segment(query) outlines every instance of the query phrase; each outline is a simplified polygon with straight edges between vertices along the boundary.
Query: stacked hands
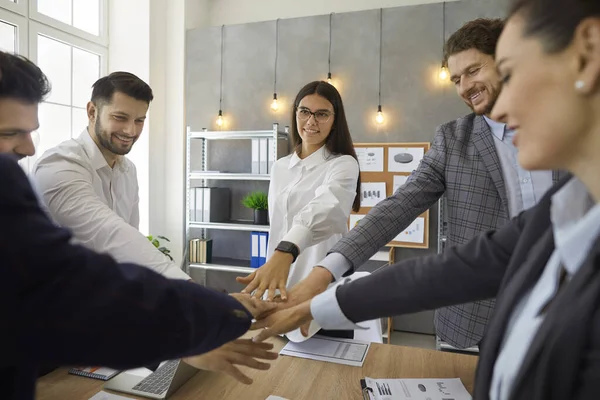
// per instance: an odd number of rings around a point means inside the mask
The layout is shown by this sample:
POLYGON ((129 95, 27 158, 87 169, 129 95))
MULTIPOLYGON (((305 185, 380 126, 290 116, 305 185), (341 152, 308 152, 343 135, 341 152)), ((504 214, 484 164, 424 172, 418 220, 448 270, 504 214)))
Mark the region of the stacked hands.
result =
POLYGON ((308 337, 308 330, 312 317, 310 306, 310 301, 313 297, 327 289, 332 278, 330 272, 320 267, 315 267, 307 277, 287 291, 286 286, 292 258, 289 254, 276 251, 267 263, 246 277, 238 277, 237 281, 248 286, 240 294, 236 294, 236 299, 251 299, 255 300, 265 298, 265 303, 271 305, 269 310, 261 314, 252 325, 251 330, 263 329, 253 340, 257 343, 262 342, 268 338, 300 328, 303 335, 308 337))
POLYGON ((252 384, 252 379, 242 372, 237 366, 244 366, 259 370, 268 370, 271 365, 259 360, 275 360, 279 354, 272 351, 273 344, 263 342, 268 338, 300 328, 303 335, 307 336, 308 328, 312 317, 310 309, 310 299, 326 289, 331 278, 330 272, 322 268, 315 268, 310 275, 287 292, 285 287, 292 259, 283 258, 283 263, 275 256, 260 268, 246 277, 237 278, 238 282, 248 285, 241 293, 230 294, 252 314, 254 321, 250 329, 255 330, 262 329, 254 339, 239 339, 228 343, 208 353, 183 359, 185 362, 199 369, 225 373, 244 384, 252 384), (266 301, 261 300, 266 291, 266 301), (275 296, 275 290, 279 290, 280 294, 275 296))

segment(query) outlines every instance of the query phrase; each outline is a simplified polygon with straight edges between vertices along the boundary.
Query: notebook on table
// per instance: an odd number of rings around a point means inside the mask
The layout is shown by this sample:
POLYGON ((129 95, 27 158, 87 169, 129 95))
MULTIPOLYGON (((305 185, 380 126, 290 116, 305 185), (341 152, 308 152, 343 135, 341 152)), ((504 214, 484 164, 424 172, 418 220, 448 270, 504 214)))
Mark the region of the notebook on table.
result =
POLYGON ((105 367, 75 367, 68 370, 70 374, 82 376, 106 381, 117 375, 120 371, 105 367))

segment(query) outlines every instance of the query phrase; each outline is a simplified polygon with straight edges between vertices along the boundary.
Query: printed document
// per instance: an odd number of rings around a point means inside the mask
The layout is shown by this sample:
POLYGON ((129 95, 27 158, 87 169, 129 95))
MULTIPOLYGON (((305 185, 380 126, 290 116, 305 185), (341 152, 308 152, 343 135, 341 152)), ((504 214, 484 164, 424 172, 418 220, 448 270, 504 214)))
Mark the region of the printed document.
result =
POLYGON ((363 364, 370 346, 370 343, 354 340, 333 338, 316 335, 311 338, 303 342, 299 343, 290 342, 281 350, 280 354, 285 355, 316 360, 361 367, 363 364))
POLYGON ((368 393, 370 400, 471 400, 471 397, 459 378, 449 379, 372 379, 367 377, 361 383, 366 400, 366 394, 368 393))

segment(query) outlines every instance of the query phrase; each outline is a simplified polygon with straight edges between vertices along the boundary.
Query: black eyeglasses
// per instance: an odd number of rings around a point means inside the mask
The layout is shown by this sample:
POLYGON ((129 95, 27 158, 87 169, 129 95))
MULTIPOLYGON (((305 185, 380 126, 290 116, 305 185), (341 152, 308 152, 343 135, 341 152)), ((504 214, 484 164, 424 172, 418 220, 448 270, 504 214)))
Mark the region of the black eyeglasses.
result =
POLYGON ((302 121, 309 120, 311 116, 314 116, 316 123, 327 123, 334 114, 334 113, 329 111, 323 110, 319 110, 315 112, 310 111, 308 108, 300 107, 296 111, 297 118, 302 121))

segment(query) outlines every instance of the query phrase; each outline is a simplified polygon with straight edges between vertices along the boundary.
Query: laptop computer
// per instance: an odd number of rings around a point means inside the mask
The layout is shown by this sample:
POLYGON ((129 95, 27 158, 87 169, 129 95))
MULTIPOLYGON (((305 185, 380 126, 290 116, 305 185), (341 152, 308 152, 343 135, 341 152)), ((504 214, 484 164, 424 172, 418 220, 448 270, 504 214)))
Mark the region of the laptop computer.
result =
POLYGON ((105 383, 104 388, 107 389, 136 395, 153 399, 166 399, 193 376, 199 370, 191 366, 180 360, 170 360, 162 363, 155 371, 144 377, 138 373, 134 373, 135 370, 125 371, 105 383))

